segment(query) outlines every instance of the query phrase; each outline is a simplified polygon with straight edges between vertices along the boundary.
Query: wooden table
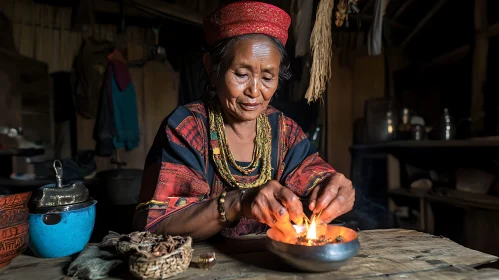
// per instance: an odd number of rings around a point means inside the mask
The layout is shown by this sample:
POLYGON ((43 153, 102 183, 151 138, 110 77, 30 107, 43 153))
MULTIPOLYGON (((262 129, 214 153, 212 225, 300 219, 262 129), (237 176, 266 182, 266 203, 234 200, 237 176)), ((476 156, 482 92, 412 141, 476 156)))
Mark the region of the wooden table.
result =
MULTIPOLYGON (((359 233, 361 248, 360 253, 337 271, 325 273, 306 273, 297 271, 283 263, 274 255, 264 249, 263 239, 241 240, 227 240, 215 244, 207 243, 195 243, 193 263, 202 252, 213 250, 217 253, 217 265, 209 271, 201 270, 193 266, 183 273, 171 279, 312 279, 316 280, 323 279, 441 279, 457 280, 464 279, 499 279, 499 270, 489 268, 475 269, 477 266, 497 261, 498 257, 486 254, 466 248, 444 237, 434 236, 411 230, 396 229, 364 231, 359 233)), ((48 280, 60 279, 64 276, 63 271, 69 262, 70 258, 52 259, 41 259, 25 255, 21 255, 12 262, 9 267, 0 272, 0 279, 4 280, 25 279, 48 280)), ((124 275, 124 278, 106 278, 109 279, 132 279, 124 275)))

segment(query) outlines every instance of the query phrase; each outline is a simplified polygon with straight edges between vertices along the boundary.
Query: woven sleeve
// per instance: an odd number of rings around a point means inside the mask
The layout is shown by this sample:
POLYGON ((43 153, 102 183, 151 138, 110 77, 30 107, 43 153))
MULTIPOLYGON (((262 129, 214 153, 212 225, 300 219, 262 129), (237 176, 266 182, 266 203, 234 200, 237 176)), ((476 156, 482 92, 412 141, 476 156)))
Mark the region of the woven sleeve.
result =
POLYGON ((203 123, 194 113, 182 105, 174 111, 171 115, 167 117, 160 127, 153 144, 148 154, 145 164, 139 201, 136 212, 135 223, 138 230, 155 231, 160 222, 172 214, 178 211, 207 199, 210 192, 210 187, 206 177, 206 134, 203 123))
POLYGON ((297 123, 287 117, 283 116, 284 121, 283 137, 285 144, 284 170, 280 182, 301 197, 307 196, 313 188, 335 173, 334 168, 324 161, 319 155, 297 123))

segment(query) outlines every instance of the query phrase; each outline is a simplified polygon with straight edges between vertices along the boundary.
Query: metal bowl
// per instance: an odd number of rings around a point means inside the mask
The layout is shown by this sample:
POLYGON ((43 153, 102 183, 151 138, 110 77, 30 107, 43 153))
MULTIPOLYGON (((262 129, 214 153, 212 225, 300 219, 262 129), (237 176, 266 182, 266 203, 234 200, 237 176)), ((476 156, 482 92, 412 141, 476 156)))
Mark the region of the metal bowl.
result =
POLYGON ((343 243, 328 244, 320 246, 309 246, 293 244, 280 241, 277 233, 271 228, 267 233, 266 245, 268 250, 280 257, 286 263, 302 271, 315 272, 323 272, 336 270, 345 264, 346 262, 357 254, 360 248, 360 244, 358 240, 358 234, 353 230, 342 226, 328 225, 326 235, 325 236, 335 238, 341 235, 343 239, 343 243))

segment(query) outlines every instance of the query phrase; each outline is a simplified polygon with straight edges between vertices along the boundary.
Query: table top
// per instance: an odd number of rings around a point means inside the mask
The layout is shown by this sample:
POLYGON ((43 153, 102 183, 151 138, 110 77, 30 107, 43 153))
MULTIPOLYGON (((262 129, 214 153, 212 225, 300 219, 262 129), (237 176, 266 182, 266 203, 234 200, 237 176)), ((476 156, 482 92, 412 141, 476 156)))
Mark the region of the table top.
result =
MULTIPOLYGON (((359 236, 361 247, 359 254, 338 270, 325 273, 311 273, 299 272, 285 264, 276 256, 264 249, 264 238, 230 240, 214 243, 203 242, 194 244, 194 255, 191 267, 181 274, 168 279, 218 279, 222 278, 235 279, 355 279, 363 278, 376 279, 450 279, 454 280, 465 279, 499 279, 499 270, 487 268, 478 270, 473 267, 498 261, 498 257, 476 251, 462 246, 446 238, 427 234, 411 230, 397 229, 360 231, 359 236), (215 250, 217 258, 217 264, 211 270, 201 270, 194 265, 201 253, 211 250, 215 250)), ((43 259, 25 255, 20 255, 8 267, 0 272, 0 278, 5 280, 24 279, 50 280, 64 278, 64 269, 70 262, 71 258, 49 259, 43 259)), ((120 278, 105 278, 108 279, 134 279, 125 275, 120 278)))

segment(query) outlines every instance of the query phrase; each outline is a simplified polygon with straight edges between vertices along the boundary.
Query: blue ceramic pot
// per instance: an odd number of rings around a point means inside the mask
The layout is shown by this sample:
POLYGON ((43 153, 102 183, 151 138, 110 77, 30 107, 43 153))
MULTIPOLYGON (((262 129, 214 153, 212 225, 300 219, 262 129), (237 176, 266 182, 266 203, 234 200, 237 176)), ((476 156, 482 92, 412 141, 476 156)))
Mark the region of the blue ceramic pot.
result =
POLYGON ((82 251, 90 239, 95 223, 95 205, 97 201, 91 199, 81 203, 71 205, 41 209, 37 209, 36 213, 29 213, 29 223, 30 227, 29 232, 30 238, 29 247, 36 256, 44 258, 56 258, 68 256, 82 251))

